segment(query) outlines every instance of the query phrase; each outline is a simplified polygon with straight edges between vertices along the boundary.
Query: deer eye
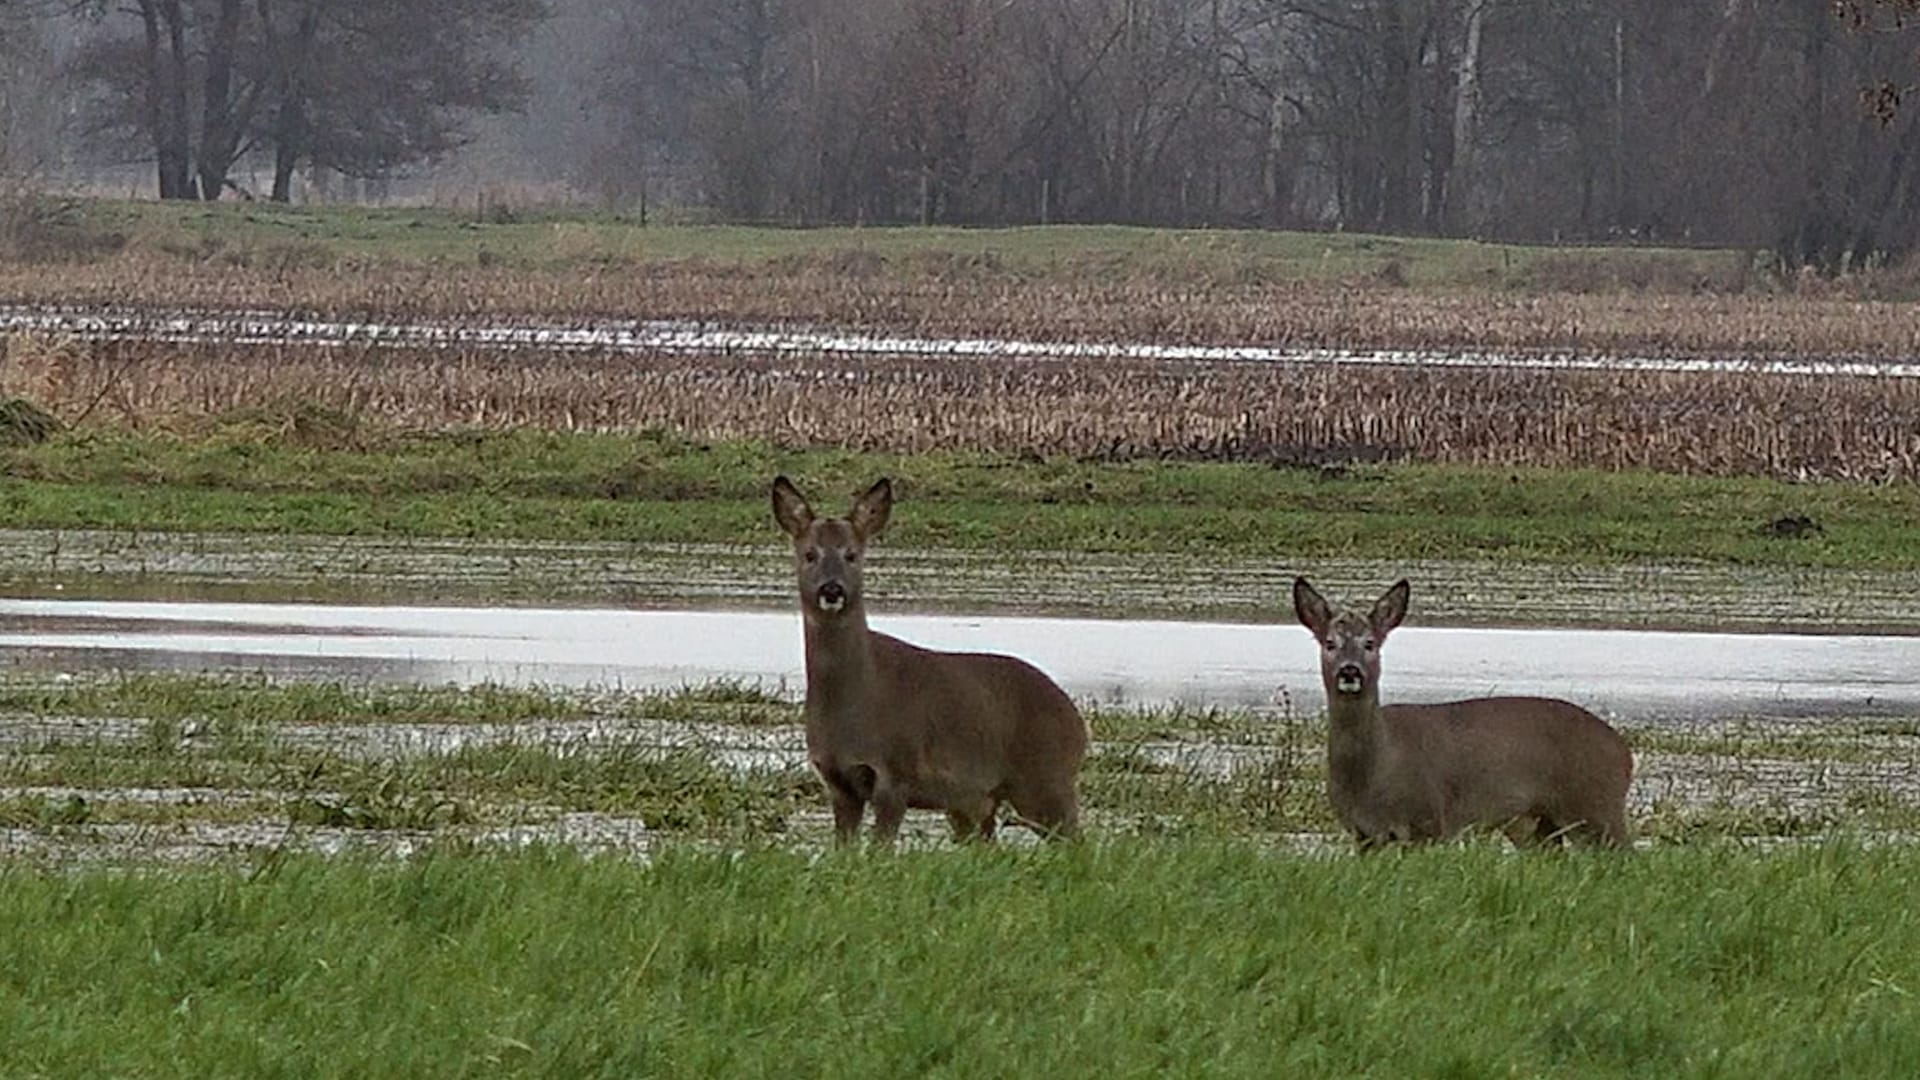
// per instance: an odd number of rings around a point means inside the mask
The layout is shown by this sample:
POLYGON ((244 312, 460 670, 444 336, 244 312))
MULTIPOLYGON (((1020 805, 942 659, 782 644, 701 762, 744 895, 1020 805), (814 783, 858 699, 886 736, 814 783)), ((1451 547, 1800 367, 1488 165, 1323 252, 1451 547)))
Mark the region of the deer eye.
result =
POLYGON ((818 549, 814 548, 809 548, 804 553, 804 560, 809 563, 814 563, 818 561, 820 557, 820 553, 818 549))
POLYGON ((1364 643, 1364 647, 1365 651, 1370 653, 1375 651, 1377 646, 1376 640, 1368 639, 1364 643))
POLYGON ((859 561, 860 553, 856 551, 847 553, 846 560, 850 563, 859 561))

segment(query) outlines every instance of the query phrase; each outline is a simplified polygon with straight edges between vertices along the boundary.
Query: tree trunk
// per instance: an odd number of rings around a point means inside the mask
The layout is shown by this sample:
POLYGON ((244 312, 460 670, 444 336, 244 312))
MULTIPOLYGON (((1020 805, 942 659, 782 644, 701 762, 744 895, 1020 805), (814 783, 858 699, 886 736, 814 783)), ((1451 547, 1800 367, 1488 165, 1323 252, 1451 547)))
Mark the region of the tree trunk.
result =
POLYGON ((1617 230, 1625 227, 1629 199, 1625 187, 1625 126, 1625 90, 1626 68, 1624 29, 1624 16, 1616 12, 1612 35, 1612 114, 1610 156, 1611 175, 1610 192, 1612 211, 1610 225, 1617 230))
POLYGON ((318 33, 319 13, 315 4, 306 4, 293 31, 288 36, 274 26, 273 0, 256 0, 262 29, 276 69, 275 92, 277 99, 269 136, 274 150, 274 177, 270 200, 281 203, 290 202, 293 175, 307 155, 308 126, 306 113, 305 76, 309 56, 318 33))
POLYGON ((274 177, 270 200, 281 204, 290 202, 292 180, 299 161, 298 156, 282 146, 277 145, 275 151, 274 177))
POLYGON ((181 54, 178 0, 139 0, 138 9, 144 29, 145 109, 148 132, 154 146, 159 194, 162 199, 180 199, 192 196, 190 163, 186 148, 184 91, 177 62, 181 54), (175 45, 170 56, 166 49, 166 40, 170 35, 175 45))
POLYGON ((203 91, 203 121, 198 170, 201 197, 207 201, 217 200, 225 188, 228 174, 237 153, 242 126, 232 94, 232 77, 241 11, 241 0, 220 0, 218 14, 208 46, 203 91))
POLYGON ((1442 222, 1454 234, 1471 233, 1474 223, 1473 201, 1480 98, 1480 52, 1487 0, 1468 0, 1465 15, 1464 41, 1456 79, 1452 132, 1452 163, 1442 191, 1442 222))
POLYGON ((1725 64, 1732 37, 1744 19, 1743 0, 1725 0, 1721 21, 1709 51, 1704 71, 1699 97, 1702 102, 1711 97, 1717 83, 1719 75, 1725 64))
POLYGON ((1382 6, 1383 81, 1380 105, 1382 116, 1375 156, 1380 166, 1382 203, 1377 224, 1391 231, 1411 230, 1419 216, 1412 161, 1418 153, 1417 100, 1415 65, 1407 13, 1401 0, 1387 0, 1382 6))
POLYGON ((1280 228, 1286 223, 1291 193, 1289 183, 1290 173, 1285 162, 1286 144, 1286 101, 1284 95, 1275 90, 1266 111, 1267 127, 1263 159, 1262 191, 1265 204, 1264 220, 1269 227, 1280 228))
POLYGON ((189 60, 184 21, 180 0, 161 0, 160 8, 166 27, 170 57, 167 66, 166 92, 162 103, 169 119, 165 129, 168 145, 162 156, 164 170, 172 175, 173 198, 194 199, 193 158, 187 84, 189 60))

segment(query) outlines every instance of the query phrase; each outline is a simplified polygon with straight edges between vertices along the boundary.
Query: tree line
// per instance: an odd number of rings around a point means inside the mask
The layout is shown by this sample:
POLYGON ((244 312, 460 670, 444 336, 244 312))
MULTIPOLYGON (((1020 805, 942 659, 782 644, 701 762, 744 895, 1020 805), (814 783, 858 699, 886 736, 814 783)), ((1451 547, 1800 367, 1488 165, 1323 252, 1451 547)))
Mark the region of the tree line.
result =
POLYGON ((1795 258, 1828 261, 1910 246, 1920 208, 1920 132, 1907 114, 1863 109, 1862 91, 1911 66, 1911 42, 1888 21, 1910 0, 1552 0, 658 0, 627 0, 603 92, 626 108, 629 172, 658 174, 731 219, 993 223, 1045 221, 1340 228, 1544 240, 1624 237, 1775 246, 1795 258))
POLYGON ((42 12, 80 27, 59 75, 76 101, 76 137, 152 163, 163 198, 217 198, 230 191, 236 161, 272 162, 271 198, 288 198, 300 169, 384 177, 442 159, 471 137, 474 118, 535 105, 538 167, 606 200, 679 204, 735 221, 993 224, 1059 222, 1331 228, 1529 240, 1636 239, 1775 247, 1787 260, 1834 265, 1910 248, 1920 219, 1920 128, 1900 103, 1913 41, 1900 30, 1915 0, 550 0, 37 0, 42 12))

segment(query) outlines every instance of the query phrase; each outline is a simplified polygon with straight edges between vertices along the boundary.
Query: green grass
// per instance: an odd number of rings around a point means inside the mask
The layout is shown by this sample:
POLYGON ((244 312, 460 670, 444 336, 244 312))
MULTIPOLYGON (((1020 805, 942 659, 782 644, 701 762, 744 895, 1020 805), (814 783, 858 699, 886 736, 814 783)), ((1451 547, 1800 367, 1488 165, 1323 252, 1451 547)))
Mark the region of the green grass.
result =
POLYGON ((903 855, 667 852, 650 865, 539 852, 497 858, 442 854, 405 862, 271 858, 250 875, 223 870, 0 872, 0 918, 13 927, 0 977, 0 1030, 9 1074, 31 1076, 444 1075, 641 1076, 1545 1076, 1549 1077, 1912 1076, 1920 1069, 1920 1024, 1914 1013, 1920 921, 1910 897, 1920 850, 1835 844, 1762 853, 1721 845, 1614 856, 1516 857, 1484 845, 1369 858, 1285 858, 1242 844, 1126 842, 1029 850, 975 849, 903 855))
POLYGON ((724 681, 667 691, 630 694, 482 684, 470 687, 393 685, 134 673, 54 683, 28 679, 0 679, 0 714, 69 715, 141 719, 177 727, 182 721, 197 721, 221 731, 292 724, 509 724, 537 720, 649 718, 741 724, 795 722, 798 715, 796 705, 748 684, 724 681))
POLYGON ((188 437, 97 432, 63 435, 41 445, 0 450, 0 514, 13 527, 549 540, 778 543, 764 493, 776 471, 793 475, 824 512, 841 512, 850 494, 883 473, 895 477, 901 501, 888 542, 910 547, 1363 558, 1490 558, 1598 564, 1677 560, 1800 566, 1906 568, 1920 565, 1911 525, 1920 518, 1920 486, 1784 482, 1762 479, 1416 465, 1365 466, 1330 472, 1249 464, 1038 460, 980 454, 899 455, 785 448, 756 443, 698 444, 663 435, 568 435, 527 431, 425 435, 375 431, 322 447, 267 436, 243 425, 188 437), (1766 536, 1764 525, 1787 514, 1810 514, 1825 531, 1798 541, 1766 536))
POLYGON ((1164 229, 1118 226, 1059 226, 981 229, 901 227, 766 228, 742 226, 642 225, 631 217, 586 211, 495 208, 477 213, 428 208, 306 207, 87 200, 74 203, 68 216, 78 230, 123 238, 137 248, 190 258, 321 265, 344 259, 363 265, 474 264, 545 270, 617 265, 643 267, 694 261, 780 270, 810 264, 878 272, 1058 277, 1140 275, 1214 283, 1304 280, 1368 276, 1420 286, 1527 287, 1574 271, 1580 285, 1610 280, 1640 285, 1650 276, 1678 284, 1736 274, 1749 257, 1733 250, 1561 248, 1344 233, 1164 229))

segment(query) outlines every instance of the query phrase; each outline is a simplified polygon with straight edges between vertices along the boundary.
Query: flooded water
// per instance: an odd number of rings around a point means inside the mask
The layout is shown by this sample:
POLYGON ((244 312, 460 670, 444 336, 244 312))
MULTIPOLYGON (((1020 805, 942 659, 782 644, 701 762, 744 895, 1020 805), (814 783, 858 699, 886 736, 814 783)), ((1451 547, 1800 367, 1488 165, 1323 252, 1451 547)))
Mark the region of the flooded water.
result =
MULTIPOLYGON (((797 695, 803 685, 801 630, 796 613, 756 611, 606 610, 24 600, 0 600, 0 660, 13 670, 72 672, 106 669, 248 672, 427 683, 503 683, 652 689, 724 679, 745 680, 797 695)), ((1920 638, 1583 630, 1408 627, 1396 632, 1386 655, 1385 696, 1388 701, 1431 701, 1494 694, 1547 694, 1575 699, 1615 718, 1646 720, 1754 715, 1783 717, 1920 715, 1920 638)), ((875 628, 936 649, 1004 651, 1032 660, 1080 699, 1129 704, 1269 705, 1282 693, 1302 713, 1324 706, 1312 638, 1298 626, 1000 616, 910 615, 874 618, 875 628)))
POLYGON ((1174 345, 1098 342, 1054 342, 984 338, 930 338, 867 334, 821 328, 735 326, 667 320, 548 323, 520 319, 507 324, 470 321, 381 322, 299 319, 275 312, 163 312, 103 309, 82 310, 0 306, 0 330, 53 333, 91 339, 133 339, 188 343, 301 344, 326 346, 469 347, 687 355, 730 353, 834 355, 872 357, 992 357, 1043 360, 1121 359, 1227 363, 1330 364, 1436 367, 1581 369, 1690 372, 1740 372, 1827 376, 1920 377, 1920 363, 1865 360, 1601 355, 1578 353, 1305 348, 1259 344, 1174 345))

